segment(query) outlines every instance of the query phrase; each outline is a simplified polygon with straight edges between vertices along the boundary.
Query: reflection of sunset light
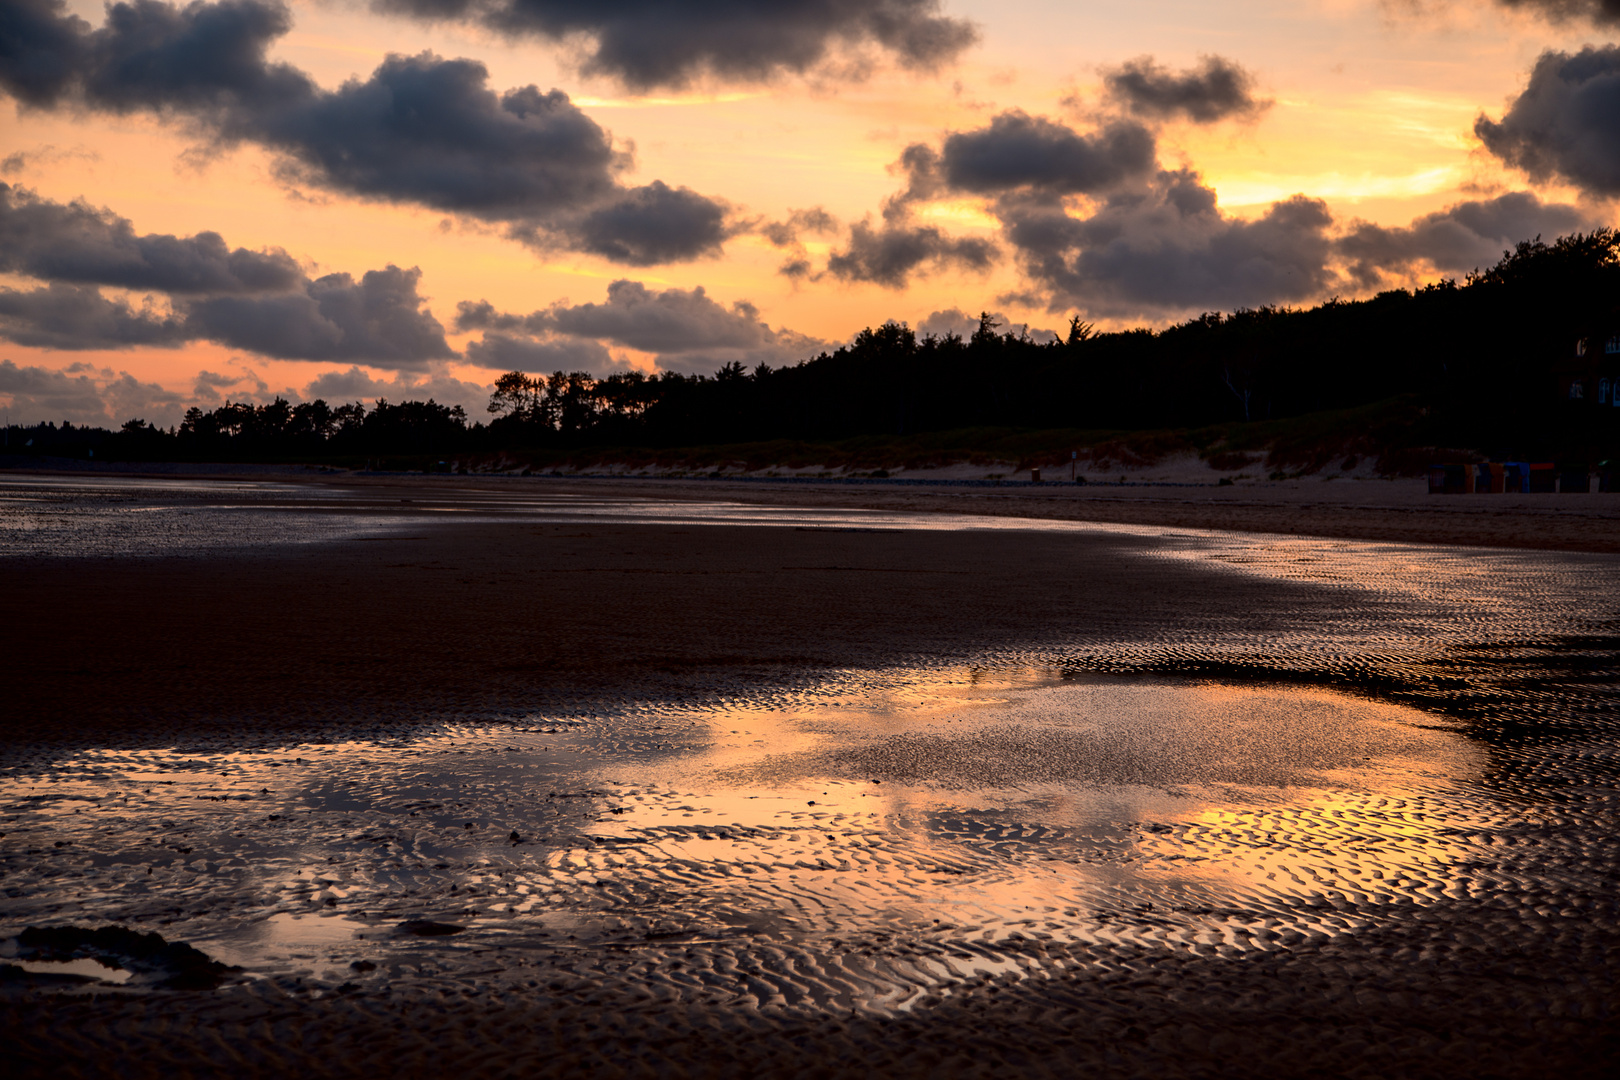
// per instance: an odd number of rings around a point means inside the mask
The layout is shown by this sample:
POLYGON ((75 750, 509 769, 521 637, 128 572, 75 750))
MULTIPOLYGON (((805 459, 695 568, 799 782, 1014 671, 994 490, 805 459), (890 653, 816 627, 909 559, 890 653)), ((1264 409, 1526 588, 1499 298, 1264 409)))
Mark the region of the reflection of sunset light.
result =
POLYGON ((250 752, 88 751, 42 775, 0 779, 0 811, 13 817, 3 844, 37 844, 47 836, 89 856, 109 842, 132 854, 98 867, 80 863, 71 879, 29 878, 32 911, 71 899, 76 911, 117 907, 131 890, 157 886, 196 909, 185 936, 250 969, 344 976, 322 957, 336 948, 392 949, 376 937, 377 912, 453 907, 487 934, 564 927, 581 942, 671 933, 702 948, 726 946, 728 926, 751 925, 760 942, 887 934, 923 934, 928 954, 877 958, 860 970, 862 1007, 888 1012, 983 977, 1025 978, 1034 959, 1004 945, 1017 939, 1236 951, 1285 947, 1289 933, 1339 933, 1342 921, 1307 906, 1322 897, 1347 897, 1363 906, 1455 888, 1449 871, 1465 853, 1440 827, 1486 820, 1421 774, 1439 769, 1466 776, 1478 765, 1455 736, 1408 727, 1414 712, 1317 691, 1147 680, 1068 679, 1048 670, 901 671, 808 689, 787 699, 659 709, 627 724, 531 717, 498 728, 450 727, 391 746, 357 742, 250 752), (1118 723, 1149 761, 1154 744, 1259 723, 1279 709, 1322 737, 1335 724, 1426 751, 1416 759, 1369 761, 1321 775, 1319 789, 1191 783, 1016 783, 1000 788, 962 786, 947 767, 939 782, 904 782, 838 766, 842 754, 909 738, 937 739, 930 754, 1010 730, 1105 734, 1118 723))
MULTIPOLYGON (((830 672, 817 681, 703 705, 637 705, 634 714, 593 719, 535 714, 502 726, 448 725, 393 743, 356 742, 237 753, 93 750, 0 778, 6 849, 56 852, 16 861, 19 921, 115 913, 151 890, 196 912, 174 931, 255 970, 324 972, 325 959, 298 960, 295 941, 339 939, 382 956, 402 946, 377 937, 402 910, 463 912, 485 941, 566 930, 582 947, 729 949, 797 949, 793 962, 855 966, 816 976, 863 988, 849 999, 878 1012, 903 1010, 920 993, 954 993, 974 978, 1039 976, 1039 965, 1015 939, 1079 951, 1120 945, 1236 955, 1348 932, 1415 907, 1463 900, 1483 889, 1513 889, 1517 869, 1480 853, 1522 820, 1478 781, 1490 767, 1485 748, 1440 716, 1318 688, 1153 678, 1079 677, 1054 668, 981 667, 830 672), (905 956, 876 947, 891 938, 915 943, 905 956)), ((1584 586, 1583 563, 1529 555, 1297 537, 1119 527, 1156 558, 1342 593, 1346 604, 1409 612, 1431 630, 1374 643, 1389 664, 1426 657, 1488 618, 1509 628, 1584 586), (1544 598, 1527 608, 1522 584, 1533 561, 1544 598), (1458 621, 1418 613, 1466 610, 1458 621)), ((565 517, 570 521, 647 520, 662 507, 573 496, 547 509, 506 490, 418 511, 565 517)), ((797 527, 907 527, 906 518, 713 503, 681 504, 687 525, 764 521, 797 527)), ((1369 648, 1362 621, 1334 629, 1316 623, 1258 642, 1226 641, 1231 656, 1346 655, 1369 648)), ((1124 647, 1143 665, 1181 644, 1077 646, 1076 663, 1114 663, 1124 647)), ((977 526, 1096 531, 1098 526, 977 519, 977 526)))

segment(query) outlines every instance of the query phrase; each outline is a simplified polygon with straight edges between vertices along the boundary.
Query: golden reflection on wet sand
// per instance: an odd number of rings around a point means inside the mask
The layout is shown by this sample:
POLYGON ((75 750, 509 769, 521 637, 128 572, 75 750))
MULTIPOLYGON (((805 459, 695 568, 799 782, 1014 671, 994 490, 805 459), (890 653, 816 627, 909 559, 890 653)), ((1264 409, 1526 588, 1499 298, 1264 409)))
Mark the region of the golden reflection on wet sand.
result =
POLYGON ((1471 785, 1485 767, 1481 750, 1426 713, 1326 691, 1171 680, 1065 679, 1057 671, 893 673, 869 695, 836 683, 785 702, 665 710, 626 721, 580 721, 536 715, 513 725, 454 728, 391 744, 356 742, 248 752, 94 751, 0 781, 3 844, 18 857, 7 923, 111 922, 160 927, 257 977, 342 981, 478 973, 490 948, 553 962, 573 950, 785 950, 801 957, 761 983, 761 1005, 845 1006, 888 1012, 962 982, 1034 970, 1020 943, 1133 944, 1218 953, 1273 949, 1362 926, 1389 905, 1420 904, 1468 889, 1457 868, 1501 816, 1471 785), (863 966, 853 958, 897 933, 926 941, 928 955, 863 966), (441 919, 469 929, 428 943, 394 931, 407 918, 441 919))

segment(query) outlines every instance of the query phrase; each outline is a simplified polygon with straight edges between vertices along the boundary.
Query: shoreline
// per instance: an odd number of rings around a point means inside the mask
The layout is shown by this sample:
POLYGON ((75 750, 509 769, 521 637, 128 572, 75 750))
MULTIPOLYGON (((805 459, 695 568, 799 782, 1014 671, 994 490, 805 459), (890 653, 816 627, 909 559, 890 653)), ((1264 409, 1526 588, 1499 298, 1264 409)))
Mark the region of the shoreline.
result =
MULTIPOLYGON (((1239 566, 1285 558, 1323 565, 1350 560, 1367 579, 1431 561, 1436 575, 1493 567, 1511 592, 1536 593, 1539 575, 1591 559, 1596 580, 1608 580, 1611 550, 1549 549, 1548 521, 1601 531, 1601 517, 1559 518, 1534 504, 1492 524, 1497 535, 1434 528, 1435 513, 1399 505, 1332 506, 1356 542, 1429 540, 1400 550, 1340 546, 1319 516, 1315 533, 1204 531, 1185 517, 1313 511, 1278 500, 1192 507, 1139 499, 1133 524, 1019 529, 1017 521, 1086 522, 1087 504, 1061 503, 1046 494, 847 497, 848 490, 762 490, 721 482, 474 481, 373 478, 287 485, 189 485, 47 491, 39 503, 58 536, 120 527, 167 537, 174 527, 226 538, 224 547, 121 546, 117 536, 85 556, 55 555, 50 541, 0 561, 0 626, 9 627, 13 678, 0 736, 11 744, 112 738, 132 747, 176 738, 281 740, 330 732, 396 732, 442 721, 481 722, 536 708, 572 710, 593 702, 719 700, 739 692, 800 685, 836 672, 986 663, 1168 672, 1205 668, 1251 679, 1272 669, 1243 658, 1247 645, 1370 618, 1336 575, 1232 573, 1239 566), (894 528, 890 519, 823 513, 767 520, 728 507, 858 507, 881 512, 999 516, 998 528, 894 528), (1226 642, 1213 652, 1118 663, 1086 653, 1102 641, 1138 651, 1168 640, 1226 642), (645 499, 664 509, 692 502, 693 514, 633 520, 645 499), (569 516, 573 503, 604 513, 622 499, 631 518, 569 516), (262 543, 230 531, 280 522, 262 543), (1500 546, 1445 547, 1494 537, 1500 546), (207 526, 210 507, 228 516, 207 526)), ((1310 678, 1349 686, 1365 676, 1317 671, 1310 678)))
POLYGON ((626 476, 516 476, 389 474, 278 470, 271 466, 190 466, 164 472, 0 470, 0 479, 29 475, 137 480, 146 479, 250 480, 360 490, 419 488, 426 494, 448 491, 522 491, 553 494, 602 494, 683 502, 722 499, 752 505, 974 515, 1410 543, 1594 553, 1620 553, 1620 493, 1459 495, 1429 495, 1425 479, 1256 481, 1232 485, 1149 482, 1071 484, 1067 482, 993 481, 782 477, 654 478, 626 476))

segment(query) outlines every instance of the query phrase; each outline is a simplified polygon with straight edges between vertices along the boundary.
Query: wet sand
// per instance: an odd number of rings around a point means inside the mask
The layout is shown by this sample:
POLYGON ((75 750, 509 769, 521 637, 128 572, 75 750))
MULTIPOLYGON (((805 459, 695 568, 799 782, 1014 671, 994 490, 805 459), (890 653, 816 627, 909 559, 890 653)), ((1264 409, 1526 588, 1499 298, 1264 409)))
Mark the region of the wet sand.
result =
POLYGON ((632 478, 575 483, 584 491, 593 483, 640 494, 678 493, 678 497, 721 497, 765 505, 814 505, 855 507, 878 511, 1016 516, 1040 519, 1194 529, 1221 530, 1433 544, 1620 553, 1620 493, 1430 496, 1424 479, 1325 480, 1306 476, 1296 480, 1215 485, 1018 483, 993 486, 914 486, 877 483, 840 484, 745 482, 724 479, 646 483, 632 478))
POLYGON ((0 779, 0 937, 33 925, 126 925, 186 941, 242 970, 208 992, 4 980, 0 1024, 24 1075, 437 1074, 728 1075, 1607 1076, 1620 1064, 1615 776, 1620 595, 1613 556, 1139 528, 925 528, 897 516, 786 518, 773 525, 702 524, 702 506, 655 525, 592 503, 545 510, 390 483, 321 501, 277 488, 66 493, 0 563, 7 670, 0 779), (466 930, 425 938, 401 928, 424 918, 466 930), (93 553, 63 556, 57 537, 77 537, 93 553))
POLYGON ((1010 655, 1034 642, 1126 641, 1157 636, 1167 624, 1192 635, 1216 630, 1269 636, 1308 625, 1325 607, 1309 590, 1233 576, 1201 589, 1201 572, 1167 559, 1140 559, 1141 539, 1029 533, 871 532, 701 526, 471 524, 423 527, 414 535, 176 559, 37 559, 1 565, 0 618, 12 629, 4 735, 12 741, 169 739, 188 733, 321 733, 544 708, 591 707, 595 700, 716 698, 751 684, 795 684, 808 674, 857 667, 968 662, 990 642, 1010 655))

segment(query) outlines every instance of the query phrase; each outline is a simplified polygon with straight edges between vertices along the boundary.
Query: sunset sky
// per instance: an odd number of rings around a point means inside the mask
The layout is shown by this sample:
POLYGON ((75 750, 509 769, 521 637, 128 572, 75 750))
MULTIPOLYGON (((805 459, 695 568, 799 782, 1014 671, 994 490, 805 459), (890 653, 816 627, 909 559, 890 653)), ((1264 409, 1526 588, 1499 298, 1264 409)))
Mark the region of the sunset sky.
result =
POLYGON ((1074 313, 1105 327, 1165 324, 1201 311, 1367 295, 1488 266, 1514 241, 1614 223, 1620 176, 1620 0, 1236 0, 1099 2, 928 0, 225 0, 197 3, 0 0, 0 354, 0 419, 116 425, 136 415, 168 427, 189 407, 233 400, 438 398, 479 417, 499 371, 712 370, 727 362, 795 363, 890 318, 933 333, 965 329, 981 309, 1036 330, 1060 330, 1074 313))

